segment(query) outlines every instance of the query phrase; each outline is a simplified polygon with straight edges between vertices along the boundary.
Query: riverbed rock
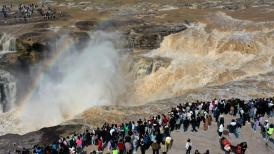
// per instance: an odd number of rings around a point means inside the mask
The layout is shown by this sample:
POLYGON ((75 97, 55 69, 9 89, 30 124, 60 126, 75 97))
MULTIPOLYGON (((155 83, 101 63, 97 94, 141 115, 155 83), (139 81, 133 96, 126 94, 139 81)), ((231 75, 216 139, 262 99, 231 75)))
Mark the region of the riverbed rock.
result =
POLYGON ((133 62, 132 62, 130 70, 134 77, 136 78, 140 78, 150 74, 157 71, 161 68, 166 68, 170 65, 171 61, 171 59, 162 57, 152 57, 154 58, 142 56, 138 56, 133 58, 133 62))
POLYGON ((80 22, 76 22, 75 25, 79 30, 88 31, 93 30, 96 25, 96 21, 78 21, 80 22))
POLYGON ((174 34, 182 31, 186 29, 187 27, 183 24, 169 24, 167 25, 147 25, 139 26, 135 28, 131 29, 131 30, 128 36, 129 43, 129 47, 131 48, 138 49, 143 49, 141 50, 147 49, 149 50, 159 48, 162 41, 164 37, 170 35, 170 34, 174 34))

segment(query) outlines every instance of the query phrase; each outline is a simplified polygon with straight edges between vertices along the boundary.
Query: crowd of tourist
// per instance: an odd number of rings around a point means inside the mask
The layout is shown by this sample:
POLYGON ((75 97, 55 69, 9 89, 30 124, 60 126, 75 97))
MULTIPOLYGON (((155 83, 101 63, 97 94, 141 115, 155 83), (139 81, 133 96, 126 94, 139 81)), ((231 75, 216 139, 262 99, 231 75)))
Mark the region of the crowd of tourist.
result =
MULTIPOLYGON (((271 118, 273 115, 274 107, 272 98, 262 98, 258 99, 253 99, 248 101, 244 101, 239 99, 219 100, 215 99, 210 102, 199 102, 179 104, 166 114, 151 116, 146 119, 140 119, 136 122, 132 121, 120 124, 113 124, 105 123, 101 128, 91 129, 86 129, 83 133, 77 134, 76 133, 66 137, 62 137, 57 141, 47 146, 34 145, 33 152, 36 154, 68 154, 81 153, 85 147, 92 145, 97 146, 97 150, 89 153, 103 153, 122 154, 129 154, 136 153, 137 149, 143 154, 147 153, 147 151, 150 147, 153 154, 158 154, 160 153, 167 154, 172 147, 173 139, 171 136, 171 132, 175 130, 182 130, 183 133, 189 130, 190 125, 192 132, 200 131, 201 126, 204 131, 208 130, 213 121, 217 122, 218 130, 217 130, 223 150, 227 153, 233 152, 237 154, 244 154, 247 147, 247 143, 243 142, 235 146, 231 145, 230 141, 223 136, 233 134, 237 137, 236 138, 240 137, 240 131, 241 127, 245 126, 247 122, 251 122, 253 130, 257 132, 259 125, 261 128, 262 134, 266 141, 271 138, 274 129, 273 124, 269 124, 268 120, 263 121, 262 118, 266 116, 271 118), (235 117, 225 128, 225 120, 224 115, 229 114, 235 117)), ((192 149, 192 144, 191 139, 188 139, 185 146, 186 153, 190 154, 192 149)), ((18 153, 28 154, 31 151, 25 149, 22 151, 18 151, 18 153)), ((194 154, 200 154, 199 150, 195 149, 194 154)), ((210 154, 210 149, 204 152, 204 154, 210 154)))
POLYGON ((45 20, 54 19, 56 16, 56 10, 52 9, 50 6, 43 4, 40 6, 39 6, 36 4, 30 3, 32 4, 21 4, 17 7, 13 6, 12 4, 8 6, 9 5, 2 5, 2 7, 0 17, 2 16, 4 20, 7 19, 22 19, 26 22, 33 17, 41 17, 45 19, 45 20))

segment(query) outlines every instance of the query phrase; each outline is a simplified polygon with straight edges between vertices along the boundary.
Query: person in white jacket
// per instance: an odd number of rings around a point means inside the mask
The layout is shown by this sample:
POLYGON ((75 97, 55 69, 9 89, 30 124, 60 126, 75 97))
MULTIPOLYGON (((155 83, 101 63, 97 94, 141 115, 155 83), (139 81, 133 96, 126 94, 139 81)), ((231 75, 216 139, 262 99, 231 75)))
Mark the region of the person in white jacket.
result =
POLYGON ((190 154, 191 152, 192 147, 192 143, 190 139, 188 137, 187 142, 185 146, 186 150, 186 154, 190 154))
POLYGON ((222 136, 224 129, 223 123, 222 125, 221 123, 218 129, 218 132, 219 138, 222 136))

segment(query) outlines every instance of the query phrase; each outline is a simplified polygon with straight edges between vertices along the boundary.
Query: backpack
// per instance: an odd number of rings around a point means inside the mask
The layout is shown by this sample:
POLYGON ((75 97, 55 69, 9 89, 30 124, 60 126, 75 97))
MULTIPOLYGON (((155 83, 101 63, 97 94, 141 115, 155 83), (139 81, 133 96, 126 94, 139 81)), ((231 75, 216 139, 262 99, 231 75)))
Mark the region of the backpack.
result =
POLYGON ((188 148, 187 146, 186 144, 186 149, 190 151, 192 148, 192 146, 191 141, 188 145, 188 148))
POLYGON ((190 146, 189 144, 188 150, 191 150, 192 148, 191 144, 190 146))
POLYGON ((149 136, 145 136, 144 141, 145 144, 150 144, 151 142, 151 140, 149 136))

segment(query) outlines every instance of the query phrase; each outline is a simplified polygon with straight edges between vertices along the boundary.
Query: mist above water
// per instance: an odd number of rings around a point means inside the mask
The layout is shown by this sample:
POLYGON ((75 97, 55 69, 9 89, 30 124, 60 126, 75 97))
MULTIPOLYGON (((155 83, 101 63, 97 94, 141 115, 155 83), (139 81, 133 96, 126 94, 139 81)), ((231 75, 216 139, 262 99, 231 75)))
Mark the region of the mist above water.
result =
POLYGON ((107 105, 117 103, 117 99, 125 90, 125 84, 120 66, 121 58, 120 54, 121 50, 115 47, 115 42, 121 39, 121 35, 118 33, 95 32, 90 34, 91 39, 88 43, 87 47, 80 51, 76 47, 71 45, 73 42, 65 36, 56 43, 57 52, 64 50, 59 56, 55 56, 52 64, 49 63, 50 69, 45 72, 42 72, 41 76, 30 98, 24 102, 20 110, 20 116, 22 127, 26 129, 34 129, 57 124, 78 114, 90 107, 100 105, 107 105))
MULTIPOLYGON (((37 83, 30 98, 25 100, 16 114, 12 113, 8 113, 0 117, 1 122, 4 120, 3 124, 4 128, 0 130, 0 134, 11 132, 19 133, 31 131, 46 126, 51 126, 62 122, 73 117, 91 106, 121 103, 120 96, 128 96, 131 104, 138 103, 145 103, 152 101, 186 95, 194 99, 207 100, 212 98, 237 97, 244 98, 272 94, 267 87, 273 87, 273 76, 274 56, 273 52, 274 46, 273 42, 274 38, 274 27, 267 26, 267 23, 254 23, 247 21, 241 21, 221 15, 210 23, 199 23, 191 25, 185 31, 165 37, 159 48, 142 55, 142 56, 151 58, 158 57, 165 57, 172 60, 168 67, 161 67, 156 71, 134 80, 130 87, 126 85, 128 81, 122 69, 123 65, 123 55, 118 45, 125 42, 119 33, 115 33, 95 32, 90 34, 91 39, 86 48, 79 50, 79 48, 73 45, 75 42, 67 36, 62 37, 54 46, 53 51, 54 54, 52 62, 45 66, 41 64, 41 76, 37 76, 37 83), (232 24, 232 26, 219 25, 223 19, 232 24), (202 93, 196 93, 195 90, 202 90, 202 93), (262 89, 260 95, 258 89, 262 89), (220 90, 213 88, 217 86, 220 90), (23 131, 18 131, 20 127, 23 131)), ((145 62, 139 67, 142 71, 146 71, 145 62)), ((125 60, 129 61, 130 57, 125 60)))

